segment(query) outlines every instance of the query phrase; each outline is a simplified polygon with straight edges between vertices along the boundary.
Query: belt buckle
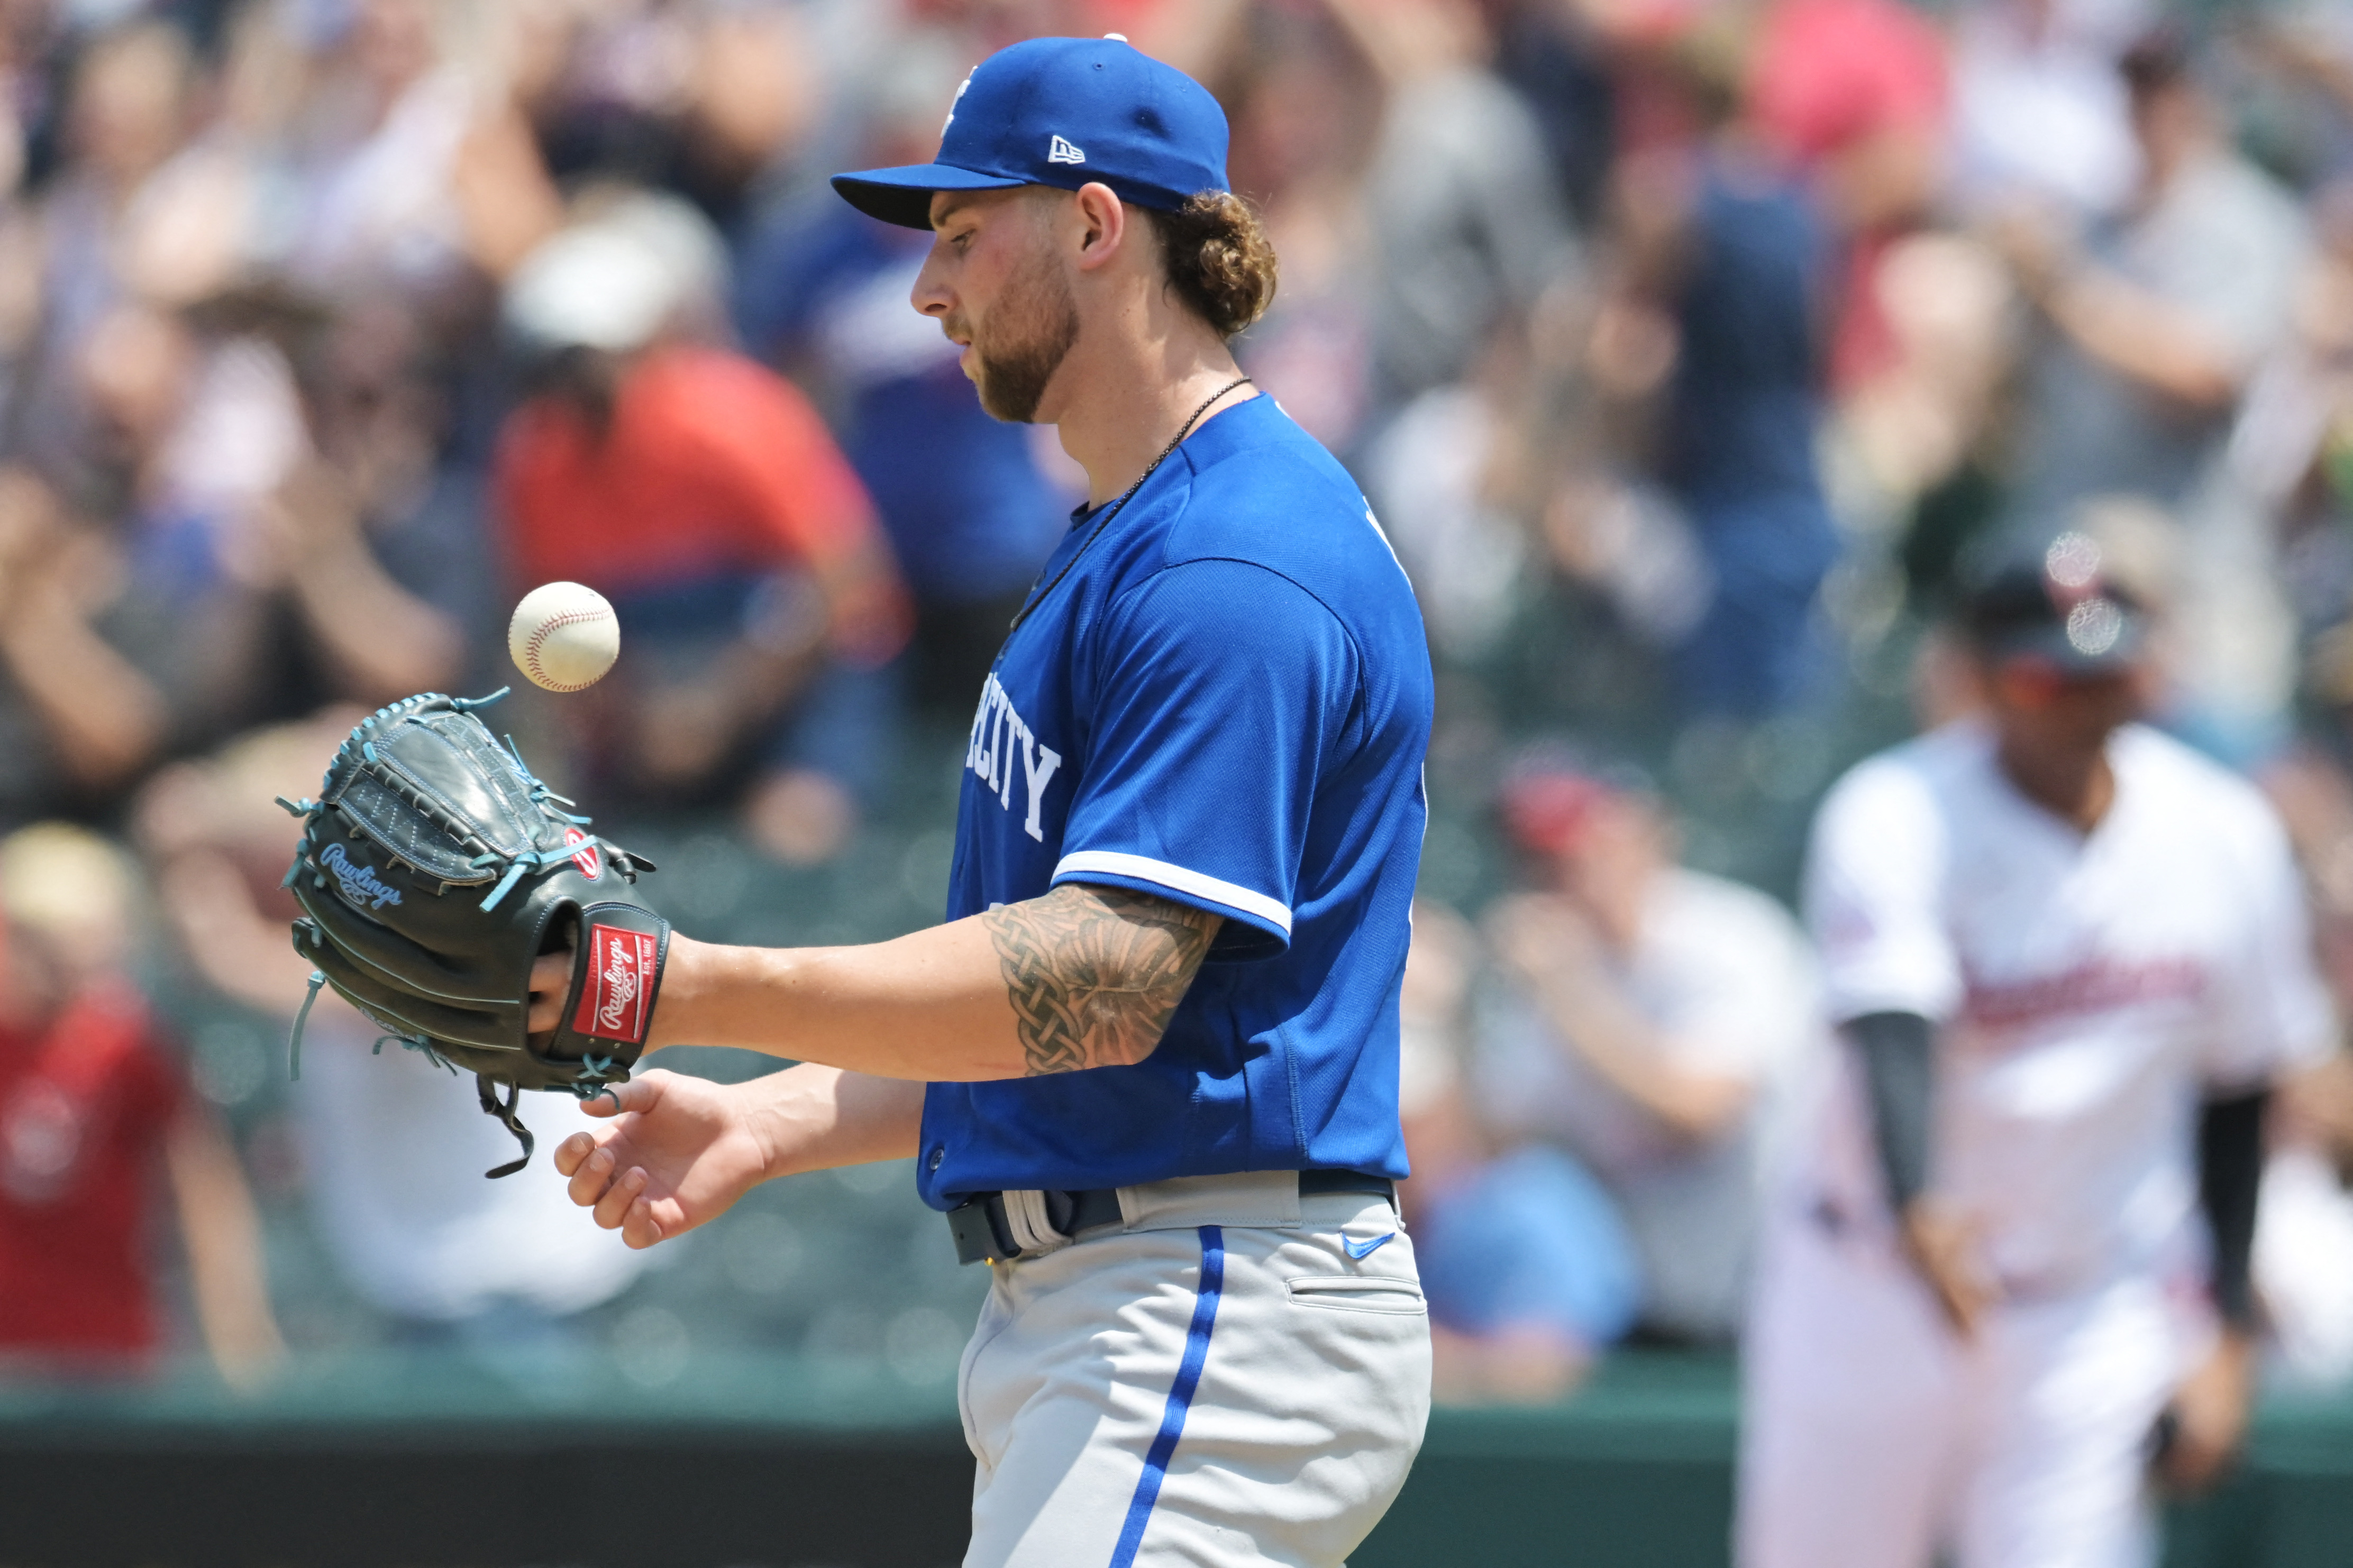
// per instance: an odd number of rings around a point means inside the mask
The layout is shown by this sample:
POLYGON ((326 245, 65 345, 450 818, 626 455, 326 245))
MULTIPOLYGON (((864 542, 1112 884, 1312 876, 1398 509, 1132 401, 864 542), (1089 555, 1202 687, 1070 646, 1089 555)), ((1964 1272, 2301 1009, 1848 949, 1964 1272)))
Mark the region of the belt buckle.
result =
POLYGON ((946 1212, 945 1217, 955 1246, 960 1265, 1015 1260, 1020 1250, 1013 1246, 1004 1221, 1000 1196, 996 1194, 977 1194, 946 1212))

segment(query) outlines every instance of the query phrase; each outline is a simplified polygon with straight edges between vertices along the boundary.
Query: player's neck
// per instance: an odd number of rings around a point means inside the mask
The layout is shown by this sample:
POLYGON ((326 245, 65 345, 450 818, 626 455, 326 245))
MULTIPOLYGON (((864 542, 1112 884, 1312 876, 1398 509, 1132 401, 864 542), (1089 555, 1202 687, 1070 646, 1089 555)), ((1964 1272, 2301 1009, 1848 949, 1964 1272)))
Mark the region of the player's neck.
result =
POLYGON ((2032 748, 2004 740, 1997 752, 2002 771, 2022 795, 2087 836, 2097 827, 2113 805, 2116 794, 2115 773, 2107 757, 2105 741, 2096 748, 2032 748))
MULTIPOLYGON (((1204 325, 1171 312, 1151 311, 1143 320, 1109 321, 1107 331, 1083 331, 1054 380, 1058 406, 1053 412, 1060 445, 1088 474, 1088 505, 1100 507, 1134 484, 1203 402, 1242 374, 1223 342, 1204 325)), ((1204 412, 1195 428, 1253 395, 1251 387, 1235 389, 1204 412)))

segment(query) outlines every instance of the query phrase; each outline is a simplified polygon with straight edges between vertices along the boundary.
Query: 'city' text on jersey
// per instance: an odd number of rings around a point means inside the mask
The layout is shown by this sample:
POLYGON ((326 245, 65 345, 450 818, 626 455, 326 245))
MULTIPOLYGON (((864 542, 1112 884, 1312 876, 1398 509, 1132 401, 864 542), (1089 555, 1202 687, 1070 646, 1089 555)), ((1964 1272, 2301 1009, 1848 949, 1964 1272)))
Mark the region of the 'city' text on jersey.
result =
POLYGON ((998 797, 1001 809, 1010 810, 1017 776, 1026 791, 1025 830, 1032 839, 1044 841, 1040 813, 1045 790, 1061 763, 1062 754, 1037 741, 993 673, 987 679, 972 729, 965 763, 998 797))

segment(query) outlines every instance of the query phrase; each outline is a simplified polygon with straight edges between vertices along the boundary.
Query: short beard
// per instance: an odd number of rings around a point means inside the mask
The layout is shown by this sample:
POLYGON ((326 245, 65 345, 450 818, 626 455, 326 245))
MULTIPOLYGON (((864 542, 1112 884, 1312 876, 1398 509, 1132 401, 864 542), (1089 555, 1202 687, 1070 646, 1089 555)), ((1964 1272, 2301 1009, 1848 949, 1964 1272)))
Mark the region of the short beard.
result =
POLYGON ((976 339, 979 374, 976 384, 983 410, 1002 422, 1031 424, 1049 384, 1078 338, 1080 320, 1070 282, 1060 267, 1045 264, 1008 292, 994 311, 986 342, 976 339))

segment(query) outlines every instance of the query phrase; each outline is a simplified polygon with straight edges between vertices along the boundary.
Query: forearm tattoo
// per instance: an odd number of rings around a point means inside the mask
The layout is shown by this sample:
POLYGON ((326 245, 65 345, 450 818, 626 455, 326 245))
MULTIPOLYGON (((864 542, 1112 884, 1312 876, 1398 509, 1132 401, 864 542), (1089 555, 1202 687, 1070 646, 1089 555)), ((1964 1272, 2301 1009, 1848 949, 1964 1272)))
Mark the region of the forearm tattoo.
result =
POLYGON ((999 907, 982 917, 998 957, 1030 1077, 1141 1061, 1155 1048, 1203 960, 1219 917, 1158 898, 1113 888, 1064 885, 1038 899, 999 907))

